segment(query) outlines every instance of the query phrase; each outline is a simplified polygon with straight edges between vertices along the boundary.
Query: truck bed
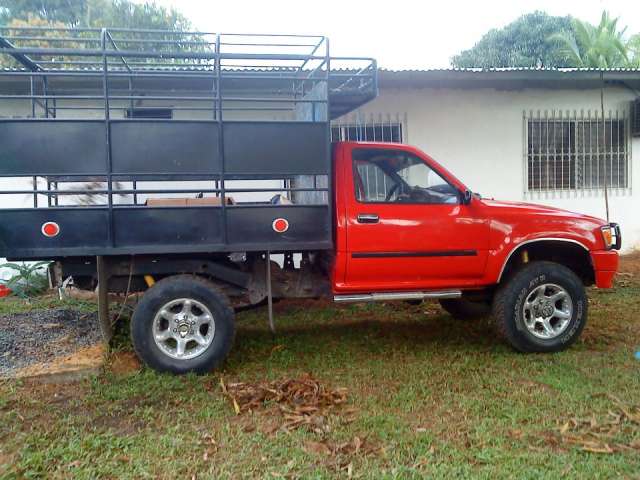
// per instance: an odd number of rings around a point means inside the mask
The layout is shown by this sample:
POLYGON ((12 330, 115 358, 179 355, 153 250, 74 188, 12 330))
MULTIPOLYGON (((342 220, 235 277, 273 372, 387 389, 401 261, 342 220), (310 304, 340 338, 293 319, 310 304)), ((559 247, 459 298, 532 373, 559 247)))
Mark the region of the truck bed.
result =
POLYGON ((22 198, 16 206, 0 208, 0 257, 19 259, 152 253, 319 250, 332 248, 332 217, 330 119, 360 106, 376 95, 376 67, 372 59, 336 59, 329 56, 328 42, 324 37, 243 36, 182 32, 148 32, 123 30, 65 31, 70 45, 34 47, 14 29, 0 28, 0 55, 13 60, 17 67, 0 71, 0 177, 3 187, 0 198, 22 198), (152 201, 159 198, 190 198, 203 197, 217 201, 164 204, 152 201), (45 234, 45 224, 55 224, 56 235, 45 234), (275 220, 286 220, 287 229, 276 229, 275 220), (184 49, 185 37, 198 47, 184 49), (331 65, 356 65, 334 70, 331 65))

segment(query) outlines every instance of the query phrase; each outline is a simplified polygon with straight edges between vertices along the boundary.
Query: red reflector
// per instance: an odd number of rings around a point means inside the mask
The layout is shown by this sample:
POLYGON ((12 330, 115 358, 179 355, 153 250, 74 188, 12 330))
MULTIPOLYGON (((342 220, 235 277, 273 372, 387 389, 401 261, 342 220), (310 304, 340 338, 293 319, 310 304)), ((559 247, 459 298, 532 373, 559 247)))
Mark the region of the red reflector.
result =
POLYGON ((286 219, 282 218, 278 218, 273 221, 272 226, 273 230, 277 232, 278 233, 283 233, 287 231, 289 227, 289 223, 286 219))
POLYGON ((49 237, 53 237, 57 236, 60 232, 60 228, 58 224, 54 222, 47 222, 42 225, 41 231, 44 236, 49 237))
POLYGON ((11 294, 11 290, 7 287, 4 285, 0 284, 0 298, 9 296, 11 294))

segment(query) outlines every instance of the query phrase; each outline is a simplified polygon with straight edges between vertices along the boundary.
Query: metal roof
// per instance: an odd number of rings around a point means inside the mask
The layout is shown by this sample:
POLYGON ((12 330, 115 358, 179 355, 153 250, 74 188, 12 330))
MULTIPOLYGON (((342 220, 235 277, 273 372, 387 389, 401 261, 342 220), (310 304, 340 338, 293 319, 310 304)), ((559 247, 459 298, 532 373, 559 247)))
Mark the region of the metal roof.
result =
POLYGON ((602 70, 606 72, 635 72, 640 73, 640 67, 636 68, 620 67, 606 68, 604 69, 588 67, 494 67, 486 68, 482 67, 464 68, 458 68, 454 67, 448 68, 416 69, 389 69, 382 67, 379 70, 389 72, 434 72, 438 71, 451 72, 470 72, 474 73, 491 72, 509 72, 522 71, 531 72, 548 71, 569 73, 572 72, 599 72, 602 70))
POLYGON ((599 88, 603 77, 607 85, 618 85, 640 91, 640 68, 612 68, 603 70, 592 68, 531 68, 520 67, 516 68, 463 68, 412 70, 393 70, 381 68, 378 72, 380 88, 460 88, 464 89, 483 88, 491 88, 503 90, 518 90, 528 88, 553 89, 580 89, 599 88))
MULTIPOLYGON (((466 89, 489 88, 504 90, 518 90, 528 88, 551 89, 581 89, 600 88, 602 76, 607 85, 617 85, 630 88, 640 95, 640 68, 611 68, 602 70, 594 68, 551 68, 517 67, 513 68, 449 68, 427 69, 394 69, 378 68, 378 88, 455 88, 466 89)), ((161 67, 138 67, 136 71, 153 72, 161 72, 167 70, 184 72, 207 77, 211 72, 209 66, 172 66, 166 69, 161 67)), ((295 69, 279 67, 245 69, 223 68, 225 72, 244 73, 249 74, 261 72, 275 75, 289 73, 295 69)), ((61 74, 68 72, 100 72, 95 68, 50 68, 49 72, 61 74)), ((29 72, 23 68, 0 68, 0 72, 29 72)), ((333 72, 348 72, 350 69, 338 68, 333 72)), ((117 71, 122 68, 113 68, 117 71)))

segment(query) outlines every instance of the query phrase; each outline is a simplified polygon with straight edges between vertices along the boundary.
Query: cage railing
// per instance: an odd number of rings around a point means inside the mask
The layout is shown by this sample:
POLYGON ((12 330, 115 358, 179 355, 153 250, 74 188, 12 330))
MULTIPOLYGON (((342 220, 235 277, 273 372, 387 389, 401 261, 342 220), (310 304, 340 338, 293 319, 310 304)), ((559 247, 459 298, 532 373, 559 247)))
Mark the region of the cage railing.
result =
MULTIPOLYGON (((330 147, 330 119, 375 97, 377 68, 374 59, 352 57, 341 59, 331 57, 326 36, 241 34, 117 29, 68 29, 0 26, 0 76, 0 121, 9 164, 0 165, 0 197, 3 211, 12 210, 9 221, 28 218, 26 209, 50 209, 55 218, 69 210, 107 210, 103 217, 91 217, 95 228, 105 229, 107 249, 119 247, 119 236, 126 234, 124 211, 160 225, 165 219, 152 211, 175 206, 147 205, 149 198, 214 197, 220 202, 205 206, 216 215, 215 239, 206 241, 213 245, 233 243, 234 231, 226 228, 228 217, 250 229, 255 227, 255 208, 290 207, 301 215, 318 215, 317 226, 323 245, 331 243, 330 147), (67 137, 71 146, 56 144, 57 163, 43 159, 41 151, 13 141, 7 129, 15 129, 25 138, 44 135, 49 143, 67 137), (250 145, 254 140, 244 129, 248 127, 271 145, 268 159, 261 158, 261 152, 250 145), (194 148, 185 158, 176 145, 182 134, 194 148), (127 134, 135 129, 149 146, 127 134), (179 169, 174 157, 192 163, 179 169), (280 128, 275 137, 270 137, 270 126, 280 128), (254 163, 244 161, 251 156, 258 158, 254 163), (149 166, 141 163, 150 154, 149 166), (144 130, 151 124, 154 132, 144 130)), ((183 214, 191 218, 196 201, 183 214)), ((259 234, 270 239, 268 231, 259 234)))
MULTIPOLYGON (((329 95, 364 93, 366 99, 376 95, 376 68, 374 60, 360 57, 330 58, 328 38, 315 35, 245 34, 217 34, 212 32, 82 28, 78 29, 64 29, 52 27, 0 26, 0 57, 8 67, 0 71, 0 81, 5 78, 25 81, 12 87, 17 91, 0 95, 0 100, 48 101, 38 113, 48 119, 50 110, 73 111, 75 107, 53 103, 65 100, 91 100, 104 102, 93 109, 83 105, 76 108, 81 111, 100 110, 111 100, 124 100, 128 102, 162 100, 182 103, 212 101, 208 104, 212 113, 208 118, 217 118, 215 112, 223 113, 228 110, 224 102, 263 103, 286 103, 273 109, 276 120, 287 109, 293 117, 301 104, 329 107, 329 95), (166 95, 161 98, 149 96, 149 86, 143 83, 161 80, 160 88, 168 91, 183 88, 197 95, 166 95), (84 83, 77 88, 94 91, 95 95, 65 95, 60 92, 62 82, 84 83), (237 95, 260 83, 259 96, 237 95), (331 62, 346 65, 339 70, 331 70, 331 62), (193 84, 199 79, 210 84, 193 84)), ((244 111, 266 111, 262 108, 244 108, 244 111)), ((234 105, 228 111, 243 111, 234 105)))

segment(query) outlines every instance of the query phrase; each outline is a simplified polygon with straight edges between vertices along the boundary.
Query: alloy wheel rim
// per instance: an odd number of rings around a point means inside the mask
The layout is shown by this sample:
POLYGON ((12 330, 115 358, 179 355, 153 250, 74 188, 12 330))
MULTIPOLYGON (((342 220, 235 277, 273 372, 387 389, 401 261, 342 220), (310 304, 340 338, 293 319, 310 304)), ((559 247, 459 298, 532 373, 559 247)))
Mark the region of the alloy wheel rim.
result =
POLYGON ((572 317, 573 309, 573 303, 571 297, 565 288, 559 285, 550 283, 546 283, 535 288, 527 295, 523 307, 523 315, 524 323, 528 331, 533 335, 538 338, 547 340, 556 338, 564 332, 568 327, 572 317))
POLYGON ((203 303, 191 298, 179 298, 166 303, 158 311, 154 318, 153 325, 153 338, 156 345, 163 353, 171 358, 181 360, 187 360, 195 358, 205 352, 212 342, 215 335, 215 322, 212 313, 203 303))

